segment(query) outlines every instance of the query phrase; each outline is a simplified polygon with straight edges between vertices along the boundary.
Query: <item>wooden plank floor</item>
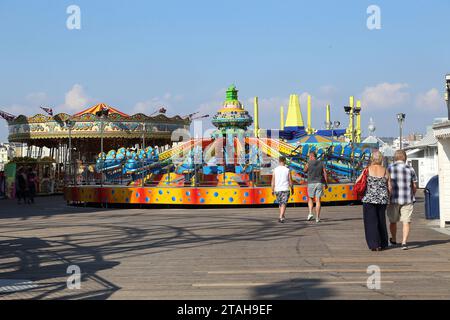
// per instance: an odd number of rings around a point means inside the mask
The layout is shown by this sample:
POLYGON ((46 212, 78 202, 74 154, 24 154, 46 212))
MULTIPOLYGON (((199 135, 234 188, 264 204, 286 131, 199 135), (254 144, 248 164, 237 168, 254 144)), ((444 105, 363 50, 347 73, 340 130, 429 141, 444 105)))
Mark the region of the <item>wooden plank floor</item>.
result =
POLYGON ((67 207, 61 197, 38 198, 35 205, 17 205, 14 201, 0 200, 0 299, 450 299, 450 236, 434 231, 423 217, 423 202, 417 203, 411 238, 411 250, 405 252, 396 247, 383 252, 370 252, 365 245, 361 206, 324 207, 323 223, 306 222, 307 208, 288 208, 288 223, 281 225, 276 222, 276 208, 220 209, 110 209, 67 207), (67 268, 71 265, 79 266, 82 273, 81 290, 67 289, 67 268), (367 289, 367 267, 375 264, 381 268, 381 290, 367 289))

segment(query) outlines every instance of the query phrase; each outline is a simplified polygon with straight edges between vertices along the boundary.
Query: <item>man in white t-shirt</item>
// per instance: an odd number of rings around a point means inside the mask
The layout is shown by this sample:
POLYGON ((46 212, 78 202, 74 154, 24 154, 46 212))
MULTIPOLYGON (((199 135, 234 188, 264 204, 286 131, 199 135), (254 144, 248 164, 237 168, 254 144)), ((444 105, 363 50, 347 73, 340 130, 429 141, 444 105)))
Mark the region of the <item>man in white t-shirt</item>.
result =
POLYGON ((286 208, 291 192, 293 193, 293 184, 292 179, 289 168, 286 165, 286 157, 279 157, 279 165, 273 170, 272 181, 272 193, 275 194, 280 210, 279 222, 284 224, 285 220, 285 214, 286 208))

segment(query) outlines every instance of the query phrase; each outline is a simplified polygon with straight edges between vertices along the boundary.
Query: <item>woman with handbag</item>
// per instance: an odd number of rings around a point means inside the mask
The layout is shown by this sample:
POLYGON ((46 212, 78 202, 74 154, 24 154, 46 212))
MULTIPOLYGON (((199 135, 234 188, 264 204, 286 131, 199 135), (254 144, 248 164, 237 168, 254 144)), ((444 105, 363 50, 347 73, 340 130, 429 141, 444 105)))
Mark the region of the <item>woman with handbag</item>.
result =
POLYGON ((370 164, 359 177, 356 182, 357 185, 364 185, 365 181, 366 189, 362 198, 363 206, 363 215, 366 240, 369 248, 373 251, 380 251, 388 247, 388 236, 385 213, 389 199, 389 190, 390 178, 388 170, 383 165, 383 157, 380 151, 373 151, 370 164))

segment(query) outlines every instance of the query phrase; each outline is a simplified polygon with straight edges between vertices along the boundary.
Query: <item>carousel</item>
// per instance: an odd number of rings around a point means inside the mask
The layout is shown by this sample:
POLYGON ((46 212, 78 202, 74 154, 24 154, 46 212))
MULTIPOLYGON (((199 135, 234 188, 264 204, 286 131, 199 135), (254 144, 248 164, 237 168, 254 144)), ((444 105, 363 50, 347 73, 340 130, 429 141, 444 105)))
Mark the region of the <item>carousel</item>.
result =
MULTIPOLYGON (((163 149, 172 146, 172 133, 179 129, 189 129, 192 118, 188 116, 184 117, 178 116, 169 117, 165 115, 166 110, 162 108, 149 116, 142 113, 129 115, 111 106, 104 104, 99 104, 72 115, 61 113, 53 115, 53 110, 46 108, 42 108, 47 114, 39 114, 29 117, 22 115, 17 116, 9 115, 5 118, 8 122, 9 132, 8 140, 12 143, 27 145, 27 150, 34 150, 33 154, 39 159, 45 156, 47 164, 51 159, 53 170, 46 170, 45 176, 60 184, 53 189, 57 191, 62 189, 64 182, 71 170, 86 170, 76 166, 82 162, 86 167, 90 164, 95 164, 100 149, 108 150, 120 146, 126 146, 132 148, 149 146, 163 149), (44 148, 48 152, 43 152, 44 148)), ((31 154, 21 156, 22 167, 28 165, 22 162, 31 154)), ((34 165, 35 161, 29 165, 34 165)))

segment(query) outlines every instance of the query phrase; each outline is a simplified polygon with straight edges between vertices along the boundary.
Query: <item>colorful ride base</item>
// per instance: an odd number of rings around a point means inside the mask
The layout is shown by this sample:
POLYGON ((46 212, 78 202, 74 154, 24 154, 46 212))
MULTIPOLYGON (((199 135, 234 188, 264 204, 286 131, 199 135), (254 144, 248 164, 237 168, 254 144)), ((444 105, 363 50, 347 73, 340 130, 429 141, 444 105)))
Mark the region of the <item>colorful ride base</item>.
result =
MULTIPOLYGON (((70 203, 80 203, 91 204, 89 203, 124 205, 175 205, 179 206, 228 205, 239 205, 243 206, 264 205, 276 204, 276 200, 269 187, 193 187, 185 187, 181 188, 173 187, 138 187, 116 186, 70 186, 65 188, 65 199, 70 203)), ((329 185, 322 199, 323 202, 346 202, 358 200, 352 184, 335 184, 329 185)), ((294 193, 290 198, 289 204, 303 204, 307 203, 307 185, 301 185, 294 188, 294 193)))

